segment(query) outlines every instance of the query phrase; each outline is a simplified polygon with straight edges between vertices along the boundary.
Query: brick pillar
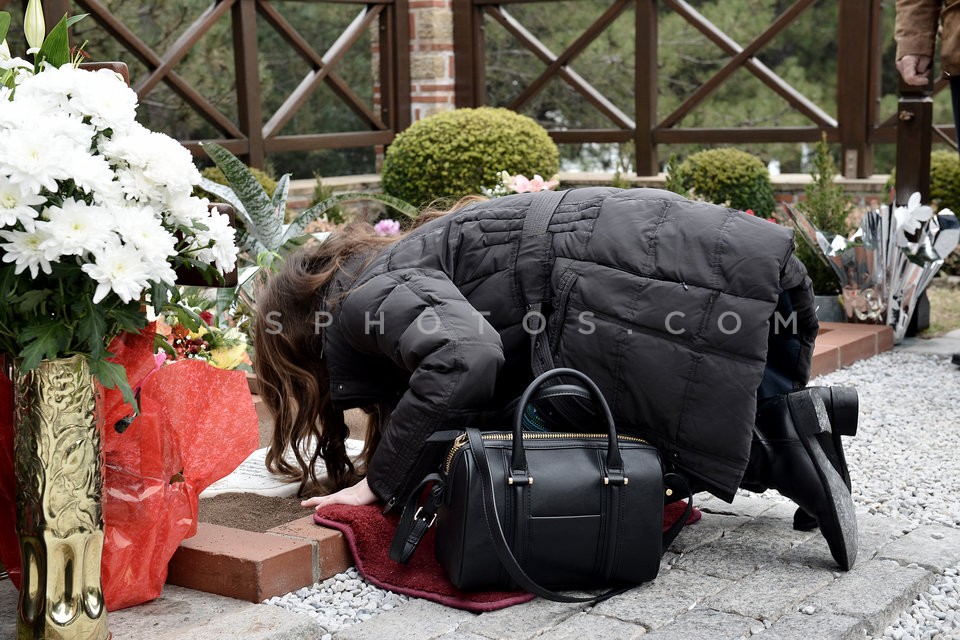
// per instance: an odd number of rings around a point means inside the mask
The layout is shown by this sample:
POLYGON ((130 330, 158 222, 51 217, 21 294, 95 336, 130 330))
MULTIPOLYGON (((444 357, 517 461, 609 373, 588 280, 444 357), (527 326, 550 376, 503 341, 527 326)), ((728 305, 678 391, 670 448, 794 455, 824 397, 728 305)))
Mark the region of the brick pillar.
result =
POLYGON ((409 0, 410 18, 411 112, 412 120, 416 121, 441 111, 452 110, 455 105, 453 23, 452 0, 409 0))
MULTIPOLYGON (((410 114, 413 122, 435 113, 455 109, 455 86, 452 0, 409 0, 410 39, 408 43, 399 43, 409 47, 411 86, 411 97, 410 114)), ((373 84, 373 108, 378 112, 381 102, 381 88, 379 82, 380 55, 381 51, 377 26, 371 26, 373 84)), ((384 147, 378 145, 375 149, 376 157, 376 171, 380 170, 383 161, 384 147)))

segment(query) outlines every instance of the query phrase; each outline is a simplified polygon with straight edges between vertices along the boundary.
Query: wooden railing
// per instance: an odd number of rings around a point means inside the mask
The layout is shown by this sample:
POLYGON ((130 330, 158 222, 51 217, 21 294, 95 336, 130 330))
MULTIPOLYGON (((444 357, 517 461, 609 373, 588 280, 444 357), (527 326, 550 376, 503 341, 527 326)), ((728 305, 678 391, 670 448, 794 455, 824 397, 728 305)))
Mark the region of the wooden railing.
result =
MULTIPOLYGON (((406 0, 294 0, 300 2, 355 4, 358 8, 357 15, 336 41, 323 53, 318 52, 274 6, 292 0, 215 0, 165 51, 156 51, 137 35, 136 27, 123 22, 99 0, 44 0, 45 21, 52 26, 65 14, 86 13, 147 68, 146 76, 131 78, 141 103, 162 83, 166 85, 221 135, 216 141, 254 166, 263 166, 265 154, 284 151, 304 151, 350 147, 366 147, 389 144, 396 133, 410 125, 410 69, 406 45, 409 39, 409 19, 406 0), (236 84, 237 118, 228 117, 174 69, 221 18, 231 20, 236 84), (261 92, 257 28, 260 20, 271 26, 298 57, 306 61, 311 68, 296 88, 273 113, 265 114, 261 92), (362 130, 330 133, 316 132, 286 136, 281 132, 321 84, 326 84, 340 100, 343 108, 352 110, 366 127, 362 130), (379 105, 372 109, 337 72, 337 64, 351 52, 351 48, 374 24, 379 39, 376 44, 381 52, 378 71, 379 105)), ((199 140, 181 140, 194 153, 199 153, 199 140)), ((0 0, 1 9, 14 0, 0 0)), ((368 49, 361 54, 370 57, 368 49)))
MULTIPOLYGON (((822 134, 841 147, 841 171, 847 178, 865 177, 873 172, 873 145, 897 142, 897 192, 928 191, 931 140, 955 142, 955 127, 932 124, 930 99, 948 84, 942 80, 918 94, 901 85, 901 102, 896 112, 881 121, 879 111, 882 36, 881 31, 881 0, 837 0, 837 96, 831 112, 799 92, 756 56, 818 0, 796 0, 745 45, 738 42, 704 17, 687 0, 615 0, 563 50, 556 54, 510 12, 511 5, 534 2, 545 7, 559 0, 448 0, 453 6, 457 106, 486 105, 485 24, 492 20, 543 64, 543 69, 504 106, 523 112, 555 76, 561 79, 610 123, 608 127, 550 131, 557 143, 635 143, 635 170, 640 176, 657 173, 659 147, 669 144, 732 144, 817 142, 822 134), (658 114, 658 25, 663 8, 677 14, 729 57, 667 114, 658 114), (807 126, 747 127, 684 127, 681 123, 742 68, 808 120, 807 126), (634 12, 635 61, 633 73, 625 76, 634 97, 632 110, 606 96, 574 69, 578 56, 627 11, 634 12)), ((410 20, 409 0, 215 0, 162 51, 150 46, 131 24, 124 23, 100 0, 43 0, 48 26, 67 13, 86 13, 146 69, 131 81, 142 103, 164 84, 217 133, 210 137, 255 166, 262 166, 268 153, 388 145, 411 121, 410 20), (227 115, 175 69, 220 20, 230 20, 235 76, 235 114, 227 115), (257 28, 265 24, 275 31, 286 46, 310 68, 297 87, 268 110, 263 103, 257 28), (355 18, 322 54, 276 8, 285 3, 310 3, 357 7, 355 18), (343 109, 349 109, 361 124, 355 131, 311 131, 287 135, 283 131, 321 85, 327 85, 343 109), (370 56, 376 50, 376 98, 372 104, 359 96, 370 93, 369 77, 364 87, 352 86, 336 68, 348 56, 370 56), (355 46, 364 33, 375 33, 370 46, 355 46)), ((186 139, 181 142, 197 153, 200 140, 186 139)), ((25 0, 0 0, 0 9, 11 4, 26 5, 25 0)), ((618 67, 609 73, 624 74, 618 67)))
MULTIPOLYGON (((881 63, 881 0, 839 0, 837 92, 835 118, 761 62, 755 55, 813 5, 816 0, 795 0, 761 33, 743 46, 717 27, 684 0, 616 0, 565 49, 556 54, 510 13, 509 6, 532 0, 465 0, 453 2, 457 55, 457 104, 461 107, 487 105, 485 58, 485 20, 501 25, 522 48, 531 52, 545 65, 545 70, 503 106, 519 111, 528 107, 550 78, 558 76, 611 123, 608 128, 556 130, 550 133, 558 143, 635 143, 635 167, 638 175, 654 175, 658 168, 658 146, 668 144, 816 143, 824 132, 829 141, 841 144, 843 175, 854 178, 873 174, 873 144, 896 142, 898 114, 880 122, 878 113, 881 63), (681 16, 730 58, 668 115, 658 116, 658 21, 661 4, 681 16), (699 106, 738 70, 745 69, 811 122, 808 126, 697 128, 679 126, 682 120, 699 106), (572 62, 628 8, 635 12, 636 59, 632 82, 636 105, 629 115, 574 70, 572 62)), ((940 138, 954 140, 953 126, 935 128, 940 138)), ((916 133, 928 136, 927 153, 931 128, 916 133)), ((559 0, 536 0, 543 6, 559 0)), ((624 73, 621 69, 611 69, 611 73, 624 73)))

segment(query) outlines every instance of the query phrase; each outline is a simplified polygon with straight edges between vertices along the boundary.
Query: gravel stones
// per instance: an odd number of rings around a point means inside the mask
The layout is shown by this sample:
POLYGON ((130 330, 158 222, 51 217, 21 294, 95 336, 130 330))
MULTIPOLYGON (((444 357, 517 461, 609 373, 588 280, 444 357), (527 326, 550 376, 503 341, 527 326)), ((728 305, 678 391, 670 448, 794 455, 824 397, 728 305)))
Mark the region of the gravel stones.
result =
MULTIPOLYGON (((910 352, 887 352, 811 381, 811 385, 851 385, 857 387, 860 397, 860 420, 857 437, 844 438, 844 448, 851 475, 854 501, 871 513, 883 516, 897 516, 908 521, 913 528, 931 523, 960 529, 960 401, 960 372, 947 358, 910 352)), ((880 637, 901 640, 960 638, 960 564, 946 569, 880 637)))
POLYGON ((281 607, 290 611, 310 616, 325 631, 324 640, 329 640, 334 633, 355 624, 369 619, 378 613, 389 610, 406 601, 407 597, 374 587, 363 580, 355 568, 350 568, 345 572, 332 577, 311 587, 305 587, 293 592, 266 600, 264 603, 281 607))

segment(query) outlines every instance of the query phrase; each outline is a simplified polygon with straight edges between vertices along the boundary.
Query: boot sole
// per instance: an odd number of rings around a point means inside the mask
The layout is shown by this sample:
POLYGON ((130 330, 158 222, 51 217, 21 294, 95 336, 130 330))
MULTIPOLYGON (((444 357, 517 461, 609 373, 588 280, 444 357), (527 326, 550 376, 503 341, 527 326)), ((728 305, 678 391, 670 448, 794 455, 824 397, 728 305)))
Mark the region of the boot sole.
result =
POLYGON ((828 499, 833 506, 825 520, 819 522, 821 531, 828 543, 832 556, 843 570, 849 570, 855 563, 858 546, 858 532, 855 511, 850 491, 825 454, 816 436, 821 433, 830 432, 830 424, 825 406, 819 395, 810 393, 794 393, 787 396, 792 419, 802 444, 815 468, 828 499), (814 412, 818 420, 812 421, 807 418, 814 412))
MULTIPOLYGON (((821 436, 819 440, 822 448, 832 447, 834 451, 834 455, 839 461, 840 468, 835 467, 849 490, 851 486, 849 475, 842 447, 841 436, 855 436, 857 432, 859 407, 859 396, 855 387, 817 387, 816 389, 826 406, 832 433, 825 437, 821 436)), ((793 529, 803 531, 809 531, 815 529, 819 526, 814 516, 805 512, 802 508, 798 508, 794 516, 793 529)))

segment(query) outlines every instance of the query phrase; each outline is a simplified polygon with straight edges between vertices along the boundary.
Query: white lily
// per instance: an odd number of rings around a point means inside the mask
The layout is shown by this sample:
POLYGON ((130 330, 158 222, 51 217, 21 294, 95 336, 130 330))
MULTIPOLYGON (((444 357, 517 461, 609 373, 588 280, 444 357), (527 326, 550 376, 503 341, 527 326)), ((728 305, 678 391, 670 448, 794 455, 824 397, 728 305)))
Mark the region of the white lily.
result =
POLYGON ((46 32, 42 3, 40 0, 29 0, 25 13, 24 22, 24 34, 28 44, 31 48, 39 50, 43 43, 46 32))

